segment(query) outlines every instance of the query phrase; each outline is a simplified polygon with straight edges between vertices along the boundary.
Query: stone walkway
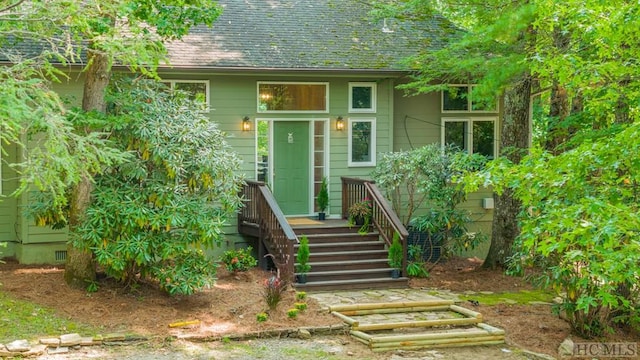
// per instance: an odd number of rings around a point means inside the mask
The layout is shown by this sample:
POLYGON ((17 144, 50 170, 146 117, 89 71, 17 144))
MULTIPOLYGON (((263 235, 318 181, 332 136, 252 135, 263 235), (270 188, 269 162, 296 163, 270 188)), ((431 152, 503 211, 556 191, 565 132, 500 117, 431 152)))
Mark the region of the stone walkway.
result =
POLYGON ((411 302, 443 299, 457 302, 461 301, 458 294, 445 290, 430 290, 410 289, 371 290, 326 292, 309 293, 308 296, 318 301, 321 306, 325 308, 331 306, 348 304, 369 303, 400 302, 411 302))

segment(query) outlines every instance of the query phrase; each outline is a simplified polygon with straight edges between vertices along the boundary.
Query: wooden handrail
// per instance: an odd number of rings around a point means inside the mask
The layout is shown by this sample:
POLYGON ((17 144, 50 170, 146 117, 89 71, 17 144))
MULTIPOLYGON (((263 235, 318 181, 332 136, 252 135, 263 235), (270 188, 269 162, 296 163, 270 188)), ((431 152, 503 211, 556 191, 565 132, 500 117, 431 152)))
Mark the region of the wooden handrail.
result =
POLYGON ((404 274, 406 270, 407 260, 407 241, 409 234, 397 215, 382 194, 373 181, 354 178, 342 177, 342 215, 344 219, 348 218, 348 210, 350 206, 358 202, 370 200, 372 208, 372 214, 371 223, 378 231, 383 240, 390 246, 392 242, 394 234, 398 233, 403 249, 403 263, 401 271, 404 274))
POLYGON ((244 223, 257 224, 259 241, 266 247, 267 253, 272 255, 274 263, 279 270, 280 278, 286 281, 293 282, 295 273, 294 270, 294 242, 298 242, 298 239, 285 217, 268 187, 263 182, 253 181, 247 181, 242 193, 245 205, 241 210, 238 216, 238 226, 241 227, 244 223))

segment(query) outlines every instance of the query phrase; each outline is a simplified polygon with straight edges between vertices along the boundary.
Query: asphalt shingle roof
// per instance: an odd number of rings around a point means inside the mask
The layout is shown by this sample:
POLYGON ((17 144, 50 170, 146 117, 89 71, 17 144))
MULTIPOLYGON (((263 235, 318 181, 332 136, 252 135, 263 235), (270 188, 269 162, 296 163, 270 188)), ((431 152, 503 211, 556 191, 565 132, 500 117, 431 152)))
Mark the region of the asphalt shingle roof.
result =
MULTIPOLYGON (((419 47, 423 49, 440 48, 451 27, 447 21, 438 16, 419 23, 403 22, 396 19, 381 20, 373 18, 370 14, 372 8, 361 0, 217 0, 224 10, 212 27, 197 26, 181 40, 166 44, 171 65, 178 68, 274 69, 343 70, 405 70, 402 61, 419 47), (387 31, 382 30, 386 23, 387 31)), ((29 57, 39 54, 43 48, 34 41, 9 41, 0 52, 0 61, 10 61, 5 54, 14 53, 29 57)))
POLYGON ((381 70, 402 70, 401 60, 414 52, 415 46, 440 47, 446 32, 440 28, 445 21, 438 17, 419 24, 420 30, 410 23, 404 23, 394 19, 386 20, 387 28, 393 32, 383 31, 385 20, 374 20, 370 15, 371 8, 358 0, 219 0, 219 4, 223 6, 224 11, 211 28, 198 26, 181 40, 168 44, 171 63, 177 67, 206 67, 272 69, 381 70))

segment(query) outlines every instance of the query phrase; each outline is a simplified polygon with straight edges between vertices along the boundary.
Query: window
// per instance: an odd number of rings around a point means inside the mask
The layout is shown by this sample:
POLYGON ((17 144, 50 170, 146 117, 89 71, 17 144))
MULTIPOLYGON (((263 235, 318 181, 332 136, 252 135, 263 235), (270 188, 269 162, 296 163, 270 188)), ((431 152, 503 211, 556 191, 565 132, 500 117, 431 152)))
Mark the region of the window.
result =
POLYGON ((258 112, 264 113, 271 112, 278 113, 299 112, 328 112, 328 94, 329 88, 328 83, 297 83, 275 82, 258 82, 258 112))
POLYGON ((183 91, 189 94, 190 99, 202 104, 202 110, 208 111, 209 107, 209 80, 162 80, 170 89, 174 90, 174 89, 183 91))
POLYGON ((362 82, 360 83, 349 83, 349 112, 354 113, 376 113, 376 83, 368 83, 362 82))
POLYGON ((497 112, 497 101, 494 99, 482 99, 478 97, 474 100, 473 92, 476 85, 450 85, 448 90, 442 90, 442 112, 497 112))
POLYGON ((348 166, 375 166, 376 132, 374 118, 364 119, 350 119, 348 121, 349 126, 348 131, 348 166))
POLYGON ((452 145, 462 150, 486 156, 489 158, 494 158, 496 153, 496 118, 490 117, 485 118, 447 118, 443 119, 442 134, 442 143, 446 146, 452 145))

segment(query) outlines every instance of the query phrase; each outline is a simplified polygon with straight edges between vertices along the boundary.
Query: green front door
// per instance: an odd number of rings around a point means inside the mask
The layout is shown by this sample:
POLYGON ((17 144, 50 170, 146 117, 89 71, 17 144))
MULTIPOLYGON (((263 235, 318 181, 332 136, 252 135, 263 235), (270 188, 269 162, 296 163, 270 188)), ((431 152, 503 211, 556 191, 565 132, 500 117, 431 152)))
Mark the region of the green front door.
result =
POLYGON ((273 180, 274 184, 273 193, 280 207, 285 215, 304 215, 309 214, 310 185, 310 172, 309 159, 310 155, 309 128, 309 122, 293 121, 276 121, 273 125, 273 151, 274 155, 273 164, 273 180))

